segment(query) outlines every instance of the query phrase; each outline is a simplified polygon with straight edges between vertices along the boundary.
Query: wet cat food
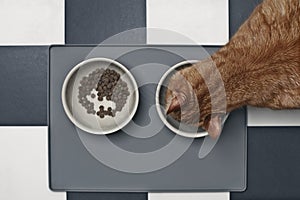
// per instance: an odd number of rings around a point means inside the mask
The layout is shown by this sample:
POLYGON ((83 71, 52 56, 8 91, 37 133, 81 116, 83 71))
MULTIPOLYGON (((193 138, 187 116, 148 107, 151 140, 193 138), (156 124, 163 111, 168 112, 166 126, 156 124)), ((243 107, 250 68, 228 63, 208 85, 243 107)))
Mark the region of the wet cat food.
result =
POLYGON ((78 98, 78 102, 85 108, 88 114, 98 115, 101 119, 107 116, 115 117, 116 113, 121 111, 126 103, 127 99, 130 94, 126 81, 123 81, 119 73, 112 69, 97 69, 92 72, 87 76, 83 77, 80 82, 78 98), (96 95, 91 92, 95 89, 97 91, 97 98, 101 103, 105 99, 107 101, 111 101, 115 103, 115 108, 109 107, 106 110, 102 104, 97 112, 94 109, 94 104, 87 99, 89 95, 92 99, 96 98, 96 95))

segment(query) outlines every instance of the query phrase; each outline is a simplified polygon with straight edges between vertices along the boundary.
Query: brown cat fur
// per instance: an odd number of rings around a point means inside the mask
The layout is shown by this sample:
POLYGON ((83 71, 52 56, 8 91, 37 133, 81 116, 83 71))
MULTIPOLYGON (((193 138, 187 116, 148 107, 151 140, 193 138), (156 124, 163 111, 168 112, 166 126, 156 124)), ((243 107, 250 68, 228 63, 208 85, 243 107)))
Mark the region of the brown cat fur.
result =
POLYGON ((212 137, 217 137, 221 131, 221 125, 220 116, 225 113, 246 105, 261 107, 266 107, 274 109, 300 108, 300 0, 265 0, 255 9, 251 15, 227 44, 208 59, 199 62, 183 69, 173 75, 168 84, 169 89, 166 94, 166 100, 168 103, 167 113, 176 119, 182 121, 202 127, 207 130, 212 137), (226 97, 218 95, 225 87, 226 97), (218 74, 220 74, 223 82, 218 79, 218 74), (203 77, 210 80, 205 83, 203 77), (212 98, 216 106, 212 106, 212 98), (214 64, 216 68, 212 67, 214 64))

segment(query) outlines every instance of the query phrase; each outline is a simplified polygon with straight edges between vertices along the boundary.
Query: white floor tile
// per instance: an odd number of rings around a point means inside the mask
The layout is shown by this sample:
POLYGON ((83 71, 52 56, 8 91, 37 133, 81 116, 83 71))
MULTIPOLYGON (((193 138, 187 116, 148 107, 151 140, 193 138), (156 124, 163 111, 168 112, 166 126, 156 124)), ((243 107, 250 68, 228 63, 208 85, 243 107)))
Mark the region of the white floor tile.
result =
POLYGON ((64 44, 64 0, 0 0, 0 25, 1 29, 0 34, 0 45, 36 45, 59 44, 64 44))
POLYGON ((66 200, 66 194, 62 192, 53 192, 49 190, 48 183, 48 143, 47 145, 48 138, 47 127, 0 127, 0 158, 1 162, 0 169, 0 200, 66 200))
POLYGON ((148 193, 148 200, 229 200, 230 197, 229 192, 217 192, 213 193, 148 193))
POLYGON ((177 32, 179 34, 164 34, 164 32, 151 31, 147 31, 147 42, 150 44, 189 44, 212 45, 223 45, 229 41, 229 9, 228 0, 171 0, 147 0, 146 10, 147 14, 147 28, 153 28, 166 29, 177 32), (184 37, 190 38, 193 42, 186 38, 184 37))
POLYGON ((248 126, 296 126, 300 126, 300 109, 282 110, 273 110, 265 108, 262 108, 248 107, 248 126))

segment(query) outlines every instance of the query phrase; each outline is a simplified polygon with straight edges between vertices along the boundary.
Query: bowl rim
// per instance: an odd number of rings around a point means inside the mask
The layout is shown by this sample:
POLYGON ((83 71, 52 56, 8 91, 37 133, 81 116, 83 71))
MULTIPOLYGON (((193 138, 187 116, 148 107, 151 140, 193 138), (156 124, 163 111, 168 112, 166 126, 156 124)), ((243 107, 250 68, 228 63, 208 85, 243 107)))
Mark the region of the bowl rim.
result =
POLYGON ((113 133, 123 128, 124 127, 131 121, 137 110, 138 105, 139 101, 139 95, 138 86, 135 79, 131 73, 125 66, 118 62, 109 58, 101 57, 94 57, 96 58, 92 58, 84 60, 75 65, 68 73, 65 78, 62 86, 61 93, 61 98, 63 106, 63 108, 66 114, 72 123, 77 127, 86 132, 99 135, 104 135, 113 133), (118 67, 126 73, 129 77, 133 84, 133 88, 137 90, 134 92, 135 96, 136 100, 135 100, 133 109, 129 116, 126 119, 119 127, 119 125, 114 128, 104 131, 96 131, 83 125, 76 120, 71 113, 69 108, 68 107, 66 99, 66 94, 67 86, 71 77, 73 76, 74 72, 75 72, 81 67, 82 67, 88 63, 92 62, 96 62, 94 61, 100 61, 104 62, 111 63, 118 67))
POLYGON ((208 135, 208 132, 206 131, 194 133, 186 132, 178 129, 171 125, 166 119, 163 114, 161 109, 161 105, 159 103, 159 93, 162 85, 164 81, 170 73, 174 72, 174 69, 186 64, 193 64, 199 62, 199 60, 184 60, 186 61, 182 61, 176 64, 171 67, 164 73, 159 82, 156 91, 156 97, 155 95, 156 107, 157 111, 160 118, 167 127, 168 128, 173 132, 179 135, 190 138, 198 138, 203 137, 208 135))

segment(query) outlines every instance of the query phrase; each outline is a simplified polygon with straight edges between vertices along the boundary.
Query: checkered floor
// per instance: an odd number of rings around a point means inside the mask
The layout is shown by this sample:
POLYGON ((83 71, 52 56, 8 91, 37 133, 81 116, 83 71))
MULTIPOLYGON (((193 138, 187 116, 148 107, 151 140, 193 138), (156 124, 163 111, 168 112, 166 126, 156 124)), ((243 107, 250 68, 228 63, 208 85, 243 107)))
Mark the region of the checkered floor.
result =
MULTIPOLYGON (((0 159, 2 160, 0 168, 0 199, 10 200, 21 199, 32 199, 61 200, 67 199, 66 193, 52 192, 48 189, 48 162, 47 107, 47 84, 48 46, 52 44, 97 44, 109 37, 120 32, 130 29, 149 26, 158 27, 165 27, 179 32, 187 30, 185 13, 177 10, 183 6, 190 6, 190 12, 195 12, 202 9, 202 13, 209 11, 199 19, 199 15, 194 15, 188 20, 193 25, 197 25, 210 31, 209 38, 201 38, 197 30, 191 29, 189 37, 194 38, 197 44, 221 45, 227 42, 230 35, 232 35, 261 0, 249 0, 245 1, 235 0, 203 0, 201 5, 197 0, 184 1, 180 0, 173 1, 161 0, 148 1, 144 0, 91 0, 87 1, 77 0, 0 0, 0 72, 1 76, 0 83, 1 100, 0 109, 0 159), (204 17, 210 13, 211 20, 222 26, 211 26, 204 17), (167 8, 172 20, 168 19, 163 7, 167 8), (211 10, 201 6, 211 4, 211 10)), ((251 129, 253 133, 249 137, 249 178, 248 191, 240 194, 232 194, 231 199, 263 199, 267 197, 271 199, 298 199, 300 194, 294 183, 300 174, 296 172, 294 177, 289 177, 280 167, 280 163, 287 162, 292 166, 297 166, 300 151, 293 142, 299 139, 292 133, 299 130, 295 128, 267 129, 251 129), (293 152, 288 151, 282 146, 279 132, 283 132, 292 139, 284 138, 284 142, 294 145, 293 152), (269 169, 262 169, 257 166, 257 159, 268 164, 269 169), (269 143, 269 148, 259 151, 258 143, 262 146, 269 143), (293 159, 287 160, 279 156, 286 153, 293 159), (271 148, 272 144, 279 150, 274 152, 271 148), (272 138, 274 134, 278 136, 277 139, 272 138), (267 134, 262 137, 258 134, 267 134), (266 188, 266 184, 271 186, 266 188)), ((249 126, 299 126, 300 111, 286 111, 278 112, 250 108, 249 113, 249 126)), ((79 193, 69 193, 67 198, 72 200, 87 199, 122 199, 143 200, 147 198, 146 194, 105 194, 99 195, 79 193)), ((160 43, 159 38, 152 37, 150 41, 145 38, 145 42, 160 43)), ((294 170, 291 167, 286 170, 294 170)))

